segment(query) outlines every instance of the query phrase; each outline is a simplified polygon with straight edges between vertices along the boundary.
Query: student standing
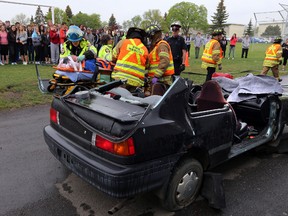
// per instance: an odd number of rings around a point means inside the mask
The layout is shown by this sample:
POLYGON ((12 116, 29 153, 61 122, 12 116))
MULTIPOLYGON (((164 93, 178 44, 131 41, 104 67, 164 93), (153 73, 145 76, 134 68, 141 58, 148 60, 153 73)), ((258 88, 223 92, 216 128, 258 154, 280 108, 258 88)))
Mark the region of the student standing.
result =
POLYGON ((226 36, 223 36, 221 40, 220 39, 220 43, 222 51, 223 58, 225 58, 226 54, 226 50, 228 42, 226 38, 226 36))
POLYGON ((1 50, 0 48, 1 52, 0 51, 1 55, 2 61, 0 64, 1 65, 7 64, 9 63, 8 56, 8 33, 7 33, 5 25, 2 25, 0 31, 0 42, 1 50))
POLYGON ((242 51, 241 58, 245 57, 244 56, 244 54, 246 59, 247 57, 250 44, 250 38, 248 34, 246 34, 242 41, 242 51))
POLYGON ((203 40, 200 32, 198 32, 194 40, 195 54, 195 59, 198 59, 199 58, 200 48, 202 46, 203 42, 203 40))
POLYGON ((17 34, 15 25, 12 25, 10 28, 9 32, 8 33, 8 39, 9 53, 9 57, 11 64, 12 65, 16 65, 17 63, 16 54, 18 51, 16 43, 16 34, 17 34))
POLYGON ((28 38, 26 30, 25 32, 25 27, 22 25, 19 26, 19 31, 17 33, 16 39, 19 46, 20 51, 21 59, 23 63, 23 65, 27 65, 28 60, 27 49, 28 49, 27 44, 27 40, 28 38))
POLYGON ((231 55, 232 56, 232 60, 234 60, 235 56, 235 48, 237 40, 237 37, 235 33, 234 33, 232 37, 230 39, 230 46, 228 59, 230 59, 231 55))

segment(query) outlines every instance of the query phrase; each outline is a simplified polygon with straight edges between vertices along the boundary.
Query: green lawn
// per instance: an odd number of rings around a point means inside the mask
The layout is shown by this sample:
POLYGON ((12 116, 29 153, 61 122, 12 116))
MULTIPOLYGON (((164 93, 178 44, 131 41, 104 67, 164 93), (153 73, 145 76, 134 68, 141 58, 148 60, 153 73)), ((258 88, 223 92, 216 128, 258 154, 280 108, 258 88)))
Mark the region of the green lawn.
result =
MULTIPOLYGON (((20 64, 16 65, 5 65, 0 67, 0 110, 7 109, 18 108, 22 107, 48 103, 51 101, 52 95, 48 94, 48 95, 40 93, 38 88, 36 72, 35 65, 29 65, 25 66, 20 64)), ((43 75, 43 78, 51 78, 54 70, 51 66, 40 66, 41 71, 43 75)))
MULTIPOLYGON (((51 102, 52 96, 51 94, 42 94, 38 88, 35 65, 28 65, 26 66, 18 64, 19 65, 6 65, 0 67, 0 110, 18 108, 22 107, 48 103, 51 102)), ((266 48, 269 44, 252 44, 249 50, 248 58, 241 59, 241 45, 239 42, 236 46, 235 56, 234 60, 223 59, 223 68, 221 72, 231 73, 235 77, 243 76, 250 72, 254 74, 259 74, 261 70, 266 48)), ((204 82, 207 70, 201 69, 201 60, 194 57, 194 49, 192 45, 190 53, 191 55, 189 60, 190 66, 186 68, 185 72, 192 72, 193 74, 182 73, 182 76, 193 80, 195 83, 200 84, 204 82)), ((39 66, 40 71, 42 78, 51 78, 54 70, 51 66, 39 66)), ((227 48, 226 57, 230 49, 227 48)), ((203 48, 200 51, 201 54, 203 52, 203 48)), ((281 72, 281 76, 286 73, 281 72)), ((269 72, 270 76, 271 72, 269 72)))
MULTIPOLYGON (((242 50, 241 43, 237 43, 235 53, 235 60, 227 59, 229 51, 229 47, 227 46, 226 54, 226 58, 222 60, 222 64, 223 70, 218 72, 231 73, 235 77, 244 76, 248 73, 252 73, 255 75, 260 73, 262 69, 262 66, 265 55, 265 49, 271 44, 251 44, 248 55, 248 59, 241 58, 241 54, 242 50)), ((201 59, 195 59, 194 50, 193 46, 191 46, 190 57, 190 67, 186 67, 185 71, 198 73, 196 74, 187 74, 183 73, 183 77, 186 77, 193 80, 197 83, 203 83, 206 77, 206 70, 201 68, 201 59)), ((280 75, 283 75, 287 73, 281 72, 280 75)), ((271 71, 267 74, 272 76, 271 71)), ((201 54, 203 52, 203 48, 200 51, 201 54)))

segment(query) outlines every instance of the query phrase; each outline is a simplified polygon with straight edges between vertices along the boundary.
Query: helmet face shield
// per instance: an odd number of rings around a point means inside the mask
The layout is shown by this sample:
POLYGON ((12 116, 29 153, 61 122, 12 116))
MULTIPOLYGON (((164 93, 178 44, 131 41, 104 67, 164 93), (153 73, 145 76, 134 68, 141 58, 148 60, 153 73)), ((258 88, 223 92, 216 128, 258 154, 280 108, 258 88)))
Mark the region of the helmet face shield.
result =
POLYGON ((80 41, 83 37, 83 31, 81 31, 81 29, 77 26, 70 26, 68 32, 67 30, 67 34, 66 35, 68 40, 72 42, 80 41))

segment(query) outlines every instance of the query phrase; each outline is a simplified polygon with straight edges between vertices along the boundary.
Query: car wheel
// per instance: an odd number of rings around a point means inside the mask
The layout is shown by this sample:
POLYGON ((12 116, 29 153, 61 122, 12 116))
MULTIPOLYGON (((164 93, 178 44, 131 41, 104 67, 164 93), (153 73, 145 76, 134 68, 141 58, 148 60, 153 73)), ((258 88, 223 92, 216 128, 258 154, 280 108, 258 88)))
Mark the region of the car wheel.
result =
POLYGON ((202 183, 203 177, 203 169, 201 164, 197 160, 193 159, 185 159, 176 167, 171 176, 163 201, 163 207, 171 211, 179 210, 191 204, 197 197, 202 183))

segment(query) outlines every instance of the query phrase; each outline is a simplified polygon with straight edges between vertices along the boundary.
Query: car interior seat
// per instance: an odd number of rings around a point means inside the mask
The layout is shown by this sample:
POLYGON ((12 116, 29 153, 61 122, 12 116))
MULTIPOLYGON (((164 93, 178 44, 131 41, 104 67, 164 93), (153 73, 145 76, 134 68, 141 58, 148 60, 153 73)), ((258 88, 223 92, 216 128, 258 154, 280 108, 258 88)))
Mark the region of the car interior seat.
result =
POLYGON ((197 111, 203 111, 222 108, 227 104, 229 106, 233 113, 235 121, 234 128, 235 129, 234 136, 234 140, 237 144, 238 143, 244 138, 248 135, 248 127, 247 123, 239 121, 233 108, 225 99, 221 88, 217 82, 213 80, 208 80, 210 81, 205 82, 202 87, 202 90, 197 100, 197 111))
POLYGON ((209 80, 203 84, 201 92, 198 98, 197 99, 197 111, 202 111, 214 109, 223 108, 225 104, 229 104, 228 103, 223 96, 221 88, 217 82, 213 80, 209 80))

